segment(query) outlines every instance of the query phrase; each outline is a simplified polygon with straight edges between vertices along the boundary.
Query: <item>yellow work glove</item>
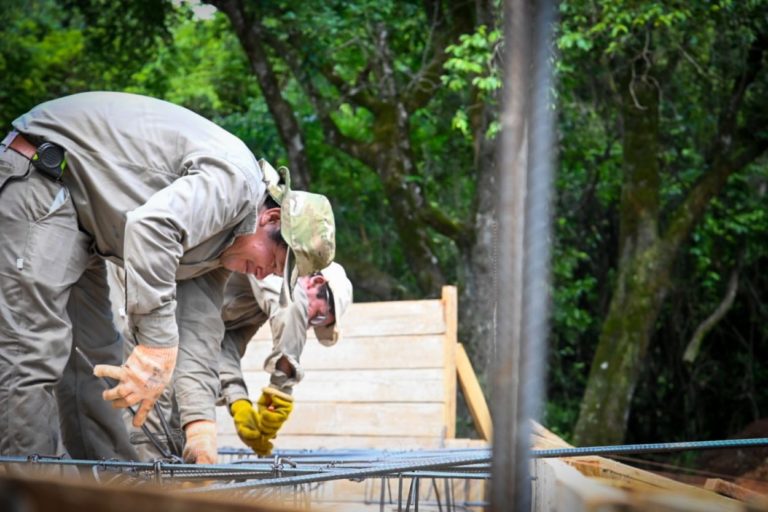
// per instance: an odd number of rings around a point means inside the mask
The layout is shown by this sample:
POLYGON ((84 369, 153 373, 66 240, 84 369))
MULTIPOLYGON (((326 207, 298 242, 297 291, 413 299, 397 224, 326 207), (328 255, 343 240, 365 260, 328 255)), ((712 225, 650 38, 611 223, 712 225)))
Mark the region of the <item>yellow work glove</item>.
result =
POLYGON ((217 460, 216 425, 214 421, 208 420, 200 420, 187 423, 184 428, 186 440, 183 452, 183 460, 188 463, 207 464, 215 464, 217 460))
POLYGON ((259 429, 264 437, 268 439, 274 438, 279 430, 285 422, 293 409, 293 397, 276 389, 270 387, 266 387, 262 389, 262 394, 258 401, 259 429))
POLYGON ((137 345, 128 358, 123 366, 95 365, 93 373, 99 377, 108 377, 119 381, 115 387, 103 392, 103 400, 111 401, 114 408, 125 408, 141 403, 133 419, 133 426, 138 428, 142 426, 164 388, 170 381, 175 367, 178 350, 177 346, 164 348, 152 347, 137 345))
POLYGON ((272 454, 273 445, 267 437, 263 436, 259 436, 258 438, 248 445, 254 450, 254 452, 263 458, 272 454))
POLYGON ((236 431, 241 440, 247 445, 253 447, 251 443, 255 442, 262 435, 259 429, 259 419, 258 414, 249 400, 243 399, 234 401, 230 406, 230 412, 233 418, 235 425, 236 431))

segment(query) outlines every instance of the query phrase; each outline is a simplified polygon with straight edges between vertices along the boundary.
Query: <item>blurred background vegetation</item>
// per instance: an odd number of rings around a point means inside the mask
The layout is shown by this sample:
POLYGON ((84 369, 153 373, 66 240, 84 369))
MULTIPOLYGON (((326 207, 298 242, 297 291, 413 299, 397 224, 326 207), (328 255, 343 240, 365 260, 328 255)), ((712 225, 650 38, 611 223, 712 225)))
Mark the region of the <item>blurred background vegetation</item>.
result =
MULTIPOLYGON (((768 130, 768 21, 766 1, 658 2, 561 0, 555 52, 558 152, 553 269, 553 304, 545 424, 569 440, 587 444, 718 439, 735 435, 768 413, 768 277, 768 223, 766 202, 768 130)), ((40 101, 85 90, 121 90, 163 98, 207 116, 244 140, 258 156, 290 168, 297 184, 328 195, 335 208, 338 230, 338 259, 353 277, 356 301, 436 297, 445 283, 459 285, 460 334, 485 385, 493 352, 496 141, 502 52, 501 7, 497 0, 322 0, 253 2, 221 0, 200 4, 154 0, 0 0, 0 120, 4 126, 40 101)))

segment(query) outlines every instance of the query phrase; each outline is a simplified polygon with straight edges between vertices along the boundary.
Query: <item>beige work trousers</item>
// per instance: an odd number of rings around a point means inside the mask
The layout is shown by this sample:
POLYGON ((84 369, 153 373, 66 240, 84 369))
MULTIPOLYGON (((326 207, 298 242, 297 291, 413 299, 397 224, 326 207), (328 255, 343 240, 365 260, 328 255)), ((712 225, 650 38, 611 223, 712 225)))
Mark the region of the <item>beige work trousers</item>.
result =
POLYGON ((91 236, 79 230, 75 208, 65 185, 51 180, 34 170, 28 159, 13 151, 0 147, 0 455, 68 455, 77 459, 117 458, 135 461, 137 457, 130 443, 120 413, 100 397, 107 385, 92 375, 92 371, 73 349, 76 345, 95 363, 120 365, 122 361, 122 339, 113 325, 103 260, 91 252, 91 236))

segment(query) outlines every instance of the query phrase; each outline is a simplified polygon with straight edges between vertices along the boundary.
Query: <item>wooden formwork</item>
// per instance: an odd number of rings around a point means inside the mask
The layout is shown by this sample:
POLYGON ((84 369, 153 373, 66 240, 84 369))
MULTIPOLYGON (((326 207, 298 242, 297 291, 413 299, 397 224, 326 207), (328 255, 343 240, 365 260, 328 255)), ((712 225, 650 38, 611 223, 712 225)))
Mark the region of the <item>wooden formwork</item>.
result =
MULTIPOLYGON (((710 488, 694 486, 600 456, 585 456, 559 459, 537 459, 532 461, 534 512, 570 511, 579 512, 641 511, 678 512, 748 512, 768 509, 766 497, 754 493, 726 496, 715 491, 733 491, 732 487, 709 485, 710 488)), ((534 429, 533 444, 535 448, 543 449, 566 448, 573 447, 541 426, 537 424, 534 429)))
MULTIPOLYGON (((456 287, 444 287, 442 299, 352 304, 344 317, 342 339, 334 346, 326 347, 317 342, 311 329, 301 361, 306 377, 294 389, 295 409, 274 442, 276 449, 430 449, 444 446, 447 440, 455 438, 456 408, 456 287)), ((271 333, 267 325, 255 335, 242 361, 246 382, 254 400, 269 381, 262 364, 272 348, 271 333)), ((221 406, 217 411, 220 446, 242 447, 227 409, 221 406)))
MULTIPOLYGON (((353 304, 345 318, 344 337, 335 347, 322 347, 311 334, 301 361, 307 373, 304 381, 295 389, 296 409, 275 442, 278 450, 368 449, 400 451, 471 447, 488 448, 492 432, 491 416, 467 355, 456 339, 456 289, 446 286, 440 300, 353 304), (462 390, 481 440, 455 439, 455 425, 457 382, 462 390)), ((557 459, 535 459, 531 462, 533 510, 537 512, 652 511, 768 511, 766 496, 744 490, 727 481, 709 481, 706 488, 687 484, 602 457, 589 456, 557 459)), ((97 509, 157 511, 238 510, 395 511, 412 483, 410 479, 372 477, 361 481, 335 480, 303 490, 292 508, 289 500, 267 506, 173 495, 151 487, 136 489, 0 474, 0 509, 33 511, 54 510, 73 511, 97 509)), ((485 480, 420 479, 419 510, 446 510, 448 501, 463 510, 480 511, 487 492, 485 480)), ((257 334, 242 361, 250 391, 256 396, 268 380, 261 366, 271 347, 268 329, 257 334)), ((218 408, 219 447, 242 447, 226 409, 218 408)), ((563 440, 539 425, 534 426, 533 447, 541 449, 570 447, 563 440)))

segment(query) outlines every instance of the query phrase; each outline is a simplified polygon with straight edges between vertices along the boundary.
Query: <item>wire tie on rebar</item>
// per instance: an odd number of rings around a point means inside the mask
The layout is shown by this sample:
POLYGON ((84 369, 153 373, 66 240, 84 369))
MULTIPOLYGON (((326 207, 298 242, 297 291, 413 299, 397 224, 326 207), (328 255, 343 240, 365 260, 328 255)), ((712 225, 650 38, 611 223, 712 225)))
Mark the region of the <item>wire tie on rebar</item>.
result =
POLYGON ((40 459, 40 455, 38 454, 34 454, 27 457, 27 462, 34 463, 39 463, 40 459))
POLYGON ((153 463, 153 469, 156 483, 162 483, 162 460, 160 459, 156 459, 153 463))
POLYGON ((273 459, 272 468, 273 474, 279 477, 281 476, 283 467, 281 462, 281 458, 280 456, 276 454, 273 459))

